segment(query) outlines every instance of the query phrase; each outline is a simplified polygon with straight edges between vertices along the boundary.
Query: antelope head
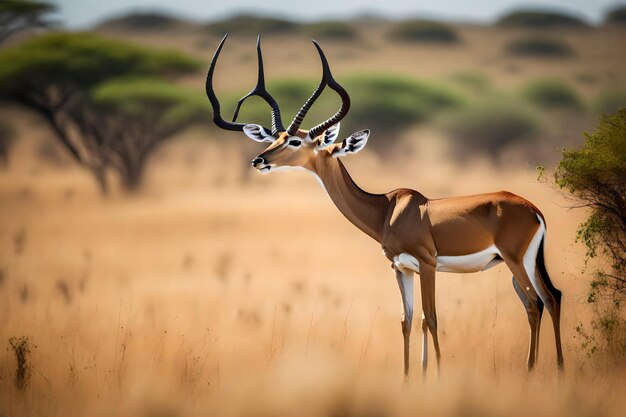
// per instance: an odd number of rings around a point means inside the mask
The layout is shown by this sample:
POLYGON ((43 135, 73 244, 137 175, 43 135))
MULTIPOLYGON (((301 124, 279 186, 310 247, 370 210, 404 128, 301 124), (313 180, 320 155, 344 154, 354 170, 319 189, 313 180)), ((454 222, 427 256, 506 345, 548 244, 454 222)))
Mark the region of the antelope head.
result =
POLYGON ((251 140, 270 143, 264 151, 252 160, 252 165, 263 174, 283 169, 303 168, 310 170, 319 156, 325 154, 334 157, 338 157, 357 152, 365 146, 370 130, 359 131, 346 138, 342 143, 335 143, 339 133, 340 122, 348 113, 350 106, 350 97, 344 88, 333 77, 327 59, 318 43, 313 41, 321 60, 323 73, 320 84, 298 112, 288 127, 284 129, 278 103, 266 89, 260 40, 260 35, 257 41, 258 75, 256 86, 247 94, 239 100, 231 122, 224 121, 220 113, 220 105, 213 88, 212 80, 217 60, 228 35, 224 35, 211 61, 206 80, 206 92, 213 109, 213 121, 220 128, 233 131, 243 131, 251 140), (341 97, 341 107, 332 117, 308 130, 299 129, 308 111, 322 93, 327 85, 341 97), (271 107, 271 129, 257 124, 236 123, 241 106, 245 100, 252 96, 259 96, 271 107))

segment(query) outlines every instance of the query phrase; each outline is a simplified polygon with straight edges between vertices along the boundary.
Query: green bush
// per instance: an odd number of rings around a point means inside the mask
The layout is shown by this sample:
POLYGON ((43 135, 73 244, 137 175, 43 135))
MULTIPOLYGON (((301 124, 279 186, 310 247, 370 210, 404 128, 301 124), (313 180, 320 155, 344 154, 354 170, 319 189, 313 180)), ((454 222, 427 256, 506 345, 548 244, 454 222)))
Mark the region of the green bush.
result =
POLYGON ((207 26, 208 31, 212 34, 221 36, 227 33, 234 35, 255 35, 259 34, 266 35, 292 33, 300 30, 300 26, 291 21, 277 18, 267 17, 262 17, 250 15, 239 15, 223 20, 210 23, 207 26))
POLYGON ((460 154, 468 151, 477 152, 484 152, 493 156, 497 155, 502 149, 521 141, 530 139, 541 130, 541 125, 534 113, 523 104, 515 101, 508 97, 492 97, 485 98, 461 108, 447 112, 440 118, 439 123, 442 128, 452 136, 456 145, 456 151, 460 154))
POLYGON ((607 14, 605 18, 605 23, 615 25, 626 25, 626 5, 622 5, 617 7, 610 10, 607 14))
POLYGON ((315 39, 347 40, 354 40, 358 38, 358 33, 353 26, 345 22, 331 21, 326 21, 324 22, 319 22, 310 24, 306 26, 307 32, 315 39))
POLYGON ((586 207, 590 216, 578 226, 577 241, 582 242, 587 249, 586 260, 600 256, 604 261, 601 270, 597 271, 590 284, 587 300, 593 308, 595 315, 588 327, 580 323, 576 329, 582 340, 582 346, 589 356, 601 351, 617 365, 626 363, 626 311, 623 306, 626 300, 626 191, 626 108, 622 108, 614 114, 602 116, 600 124, 593 134, 586 134, 585 144, 579 149, 565 150, 554 174, 556 185, 569 193, 575 201, 575 207, 586 207))
POLYGON ((612 89, 610 90, 606 90, 600 93, 594 101, 593 107, 598 113, 603 114, 608 114, 616 112, 620 107, 626 107, 626 90, 618 89, 612 89))
POLYGON ((561 40, 555 38, 539 36, 531 36, 514 40, 506 45, 506 52, 512 55, 528 57, 564 58, 574 55, 574 52, 570 45, 561 40))
POLYGON ((408 20, 396 24, 394 28, 389 33, 389 37, 392 39, 405 42, 427 42, 447 44, 457 43, 460 39, 455 30, 450 26, 440 22, 425 20, 408 20))
POLYGON ((537 106, 548 109, 579 109, 583 107, 582 99, 569 85, 562 80, 558 79, 540 79, 529 82, 522 90, 522 94, 528 101, 537 106))
POLYGON ((497 24, 503 26, 509 27, 532 28, 578 28, 588 26, 586 22, 577 17, 568 14, 557 12, 541 10, 519 10, 508 13, 497 20, 497 24))

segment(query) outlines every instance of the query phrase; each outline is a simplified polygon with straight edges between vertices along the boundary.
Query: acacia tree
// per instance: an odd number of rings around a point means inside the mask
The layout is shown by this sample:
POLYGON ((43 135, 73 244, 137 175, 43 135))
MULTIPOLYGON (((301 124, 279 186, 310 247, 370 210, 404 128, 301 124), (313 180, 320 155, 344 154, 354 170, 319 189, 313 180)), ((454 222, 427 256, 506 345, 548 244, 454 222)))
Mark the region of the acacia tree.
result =
POLYGON ((587 247, 587 258, 602 257, 608 261, 608 267, 596 272, 590 286, 588 301, 593 305, 596 316, 591 325, 593 331, 589 332, 581 324, 577 329, 590 353, 600 349, 606 350, 616 361, 626 358, 626 319, 624 315, 623 304, 626 300, 626 108, 621 108, 616 114, 603 116, 597 130, 592 134, 587 134, 584 146, 579 149, 565 151, 555 173, 556 185, 570 193, 576 201, 578 207, 587 207, 590 211, 590 215, 579 227, 576 238, 587 247))
POLYGON ((161 79, 153 78, 115 79, 100 85, 88 96, 87 105, 76 106, 71 109, 72 117, 90 131, 85 133, 99 138, 105 148, 107 162, 119 175, 126 190, 136 190, 141 183, 148 156, 164 141, 196 121, 208 121, 211 109, 209 103, 203 93, 190 91, 161 79))
POLYGON ((42 28, 51 27, 51 22, 45 17, 50 13, 56 10, 56 7, 48 2, 42 1, 18 0, 2 0, 0 3, 0 45, 4 42, 11 36, 18 33, 36 28, 42 28))
MULTIPOLYGON (((26 106, 41 115, 52 128, 54 135, 75 161, 90 171, 94 175, 103 193, 107 191, 106 171, 111 167, 125 177, 124 165, 119 162, 121 155, 128 159, 135 158, 125 154, 134 152, 135 148, 127 143, 132 135, 132 124, 123 134, 124 105, 114 112, 112 101, 108 101, 108 106, 100 106, 99 93, 106 83, 121 77, 173 76, 194 71, 200 66, 197 61, 177 52, 153 50, 86 33, 51 33, 31 39, 16 46, 0 51, 0 96, 26 106)), ((140 119, 136 123, 154 124, 154 108, 138 106, 134 115, 140 119)), ((150 145, 139 160, 144 163, 147 153, 155 147, 150 145)), ((124 180, 125 186, 133 182, 124 180)), ((171 101, 170 105, 182 103, 171 101)))

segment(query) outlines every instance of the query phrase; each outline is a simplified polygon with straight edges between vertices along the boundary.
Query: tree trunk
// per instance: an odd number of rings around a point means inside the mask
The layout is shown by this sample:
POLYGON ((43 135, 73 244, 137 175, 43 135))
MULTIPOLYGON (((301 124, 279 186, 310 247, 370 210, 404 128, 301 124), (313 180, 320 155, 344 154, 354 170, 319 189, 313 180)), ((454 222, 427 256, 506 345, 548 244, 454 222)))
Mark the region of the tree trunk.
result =
POLYGON ((122 185, 126 191, 133 193, 137 192, 142 184, 145 165, 145 157, 135 157, 129 156, 122 159, 123 166, 118 169, 122 185))
POLYGON ((100 192, 102 196, 109 196, 109 189, 108 182, 106 176, 106 169, 103 167, 91 167, 90 169, 95 179, 98 186, 100 192))

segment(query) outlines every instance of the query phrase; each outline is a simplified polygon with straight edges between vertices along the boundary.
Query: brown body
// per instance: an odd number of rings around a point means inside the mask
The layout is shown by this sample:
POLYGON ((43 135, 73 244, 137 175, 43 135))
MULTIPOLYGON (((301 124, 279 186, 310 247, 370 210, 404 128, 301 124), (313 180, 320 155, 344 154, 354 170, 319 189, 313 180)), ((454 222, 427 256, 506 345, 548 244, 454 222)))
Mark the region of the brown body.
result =
POLYGON ((536 360, 539 328, 544 304, 550 313, 554 326, 558 364, 562 369, 563 363, 560 335, 560 307, 561 293, 552 285, 544 263, 543 251, 545 220, 537 208, 525 199, 508 192, 501 192, 431 200, 414 190, 400 189, 384 194, 369 194, 355 184, 339 158, 359 152, 366 145, 370 132, 366 130, 357 132, 338 143, 339 122, 350 109, 350 96, 334 79, 321 47, 314 42, 322 63, 323 75, 319 86, 302 107, 287 129, 283 127, 278 104, 265 88, 260 39, 257 43, 259 74, 256 87, 239 101, 232 123, 221 118, 219 102, 213 89, 212 80, 215 64, 225 41, 225 36, 218 47, 209 67, 206 84, 207 95, 213 107, 213 121, 221 128, 233 131, 242 131, 253 140, 271 144, 251 162, 262 173, 285 169, 303 169, 315 174, 340 212, 358 228, 381 244, 385 256, 391 261, 401 293, 404 309, 402 328, 404 340, 404 373, 409 373, 409 345, 413 314, 413 273, 419 273, 422 305, 422 368, 426 371, 428 346, 427 333, 431 333, 439 367, 440 360, 435 303, 435 271, 461 272, 478 272, 504 261, 513 274, 513 285, 527 311, 531 334, 527 368, 532 369, 536 360), (301 130, 300 126, 308 111, 327 86, 341 97, 341 107, 335 115, 308 131, 301 130), (255 95, 261 97, 272 109, 272 129, 255 124, 235 123, 239 108, 246 98, 255 95))
MULTIPOLYGON (((356 185, 339 159, 333 156, 334 148, 313 153, 313 159, 302 166, 318 176, 335 205, 350 222, 381 244, 384 254, 392 263, 392 268, 396 271, 405 309, 402 325, 405 342, 405 374, 409 369, 409 341, 412 323, 412 298, 407 293, 413 289, 406 287, 406 278, 411 279, 412 272, 419 272, 423 313, 422 328, 424 335, 422 361, 424 372, 427 364, 426 330, 429 330, 433 339, 438 365, 440 360, 435 303, 435 275, 440 257, 461 257, 478 253, 490 247, 497 248, 497 254, 482 270, 504 261, 514 274, 513 285, 527 311, 531 334, 528 359, 528 369, 534 368, 538 347, 538 332, 544 303, 553 317, 559 368, 563 366, 560 336, 560 305, 561 293, 552 285, 543 261, 543 236, 541 236, 541 246, 533 256, 537 258, 535 284, 523 261, 544 219, 542 213, 528 200, 506 191, 474 195, 436 199, 429 199, 420 193, 410 189, 398 189, 385 194, 369 194, 356 185), (417 260, 418 268, 410 264, 407 269, 398 264, 398 256, 408 254, 417 260)), ((264 152, 261 157, 270 162, 272 156, 264 152)), ((478 272, 470 266, 465 272, 478 272)))

